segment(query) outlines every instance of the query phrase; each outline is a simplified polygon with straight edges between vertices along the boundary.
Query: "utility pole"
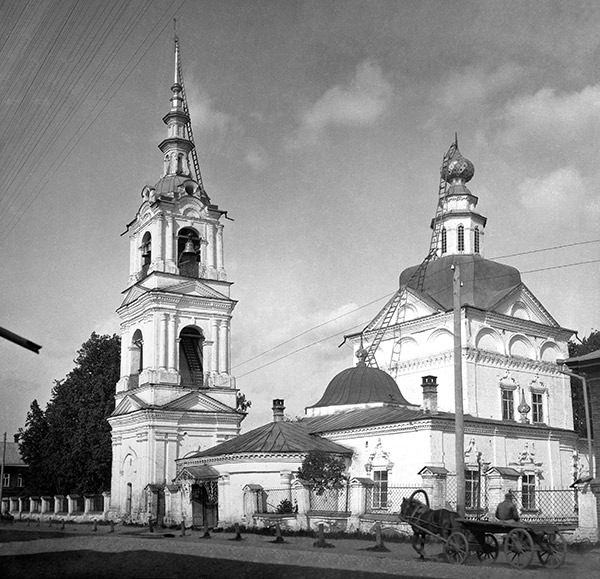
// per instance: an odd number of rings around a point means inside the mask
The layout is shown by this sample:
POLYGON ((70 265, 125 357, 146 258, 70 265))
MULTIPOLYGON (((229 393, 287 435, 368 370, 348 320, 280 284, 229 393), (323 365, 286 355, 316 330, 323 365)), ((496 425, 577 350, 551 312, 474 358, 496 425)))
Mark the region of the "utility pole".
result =
POLYGON ((7 435, 5 431, 3 439, 3 447, 2 460, 0 470, 0 510, 1 512, 3 492, 4 473, 5 463, 6 445, 7 435))
POLYGON ((453 280, 453 303, 454 325, 454 373, 455 395, 455 455, 457 490, 457 511, 459 516, 463 517, 465 513, 465 483, 464 460, 464 426, 463 403, 462 372, 462 349, 461 326, 461 289, 460 272, 458 264, 451 267, 454 271, 453 280))

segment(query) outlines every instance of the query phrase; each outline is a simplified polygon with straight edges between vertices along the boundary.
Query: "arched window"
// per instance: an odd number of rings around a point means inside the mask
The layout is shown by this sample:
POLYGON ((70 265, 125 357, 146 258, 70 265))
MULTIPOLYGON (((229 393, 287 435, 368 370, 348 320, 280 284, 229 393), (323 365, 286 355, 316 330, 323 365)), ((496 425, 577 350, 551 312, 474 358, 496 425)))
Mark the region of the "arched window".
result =
POLYGON ((457 235, 458 251, 464 251, 464 227, 462 224, 458 226, 457 235))
POLYGON ((148 232, 146 232, 143 237, 141 248, 141 258, 142 256, 141 265, 142 265, 141 270, 142 277, 144 277, 148 274, 148 270, 152 259, 151 246, 151 234, 148 232))
POLYGON ((192 277, 198 277, 199 272, 200 248, 200 238, 197 232, 191 228, 184 228, 179 231, 177 245, 178 265, 180 275, 192 277))
POLYGON ((142 371, 144 362, 143 355, 143 337, 141 332, 138 328, 133 335, 130 350, 130 366, 129 379, 130 389, 136 388, 139 384, 139 375, 142 371))
POLYGON ((179 174, 183 173, 183 155, 181 154, 179 154, 177 158, 177 174, 179 174))
POLYGON ((201 331, 192 327, 186 327, 180 332, 179 349, 179 369, 181 377, 181 383, 183 386, 199 388, 203 387, 204 382, 203 369, 203 347, 204 337, 201 331))
POLYGON ((444 254, 447 252, 447 233, 446 228, 442 228, 441 235, 441 253, 444 254))
POLYGON ((474 252, 479 254, 480 250, 480 232, 478 227, 476 226, 474 230, 474 252))

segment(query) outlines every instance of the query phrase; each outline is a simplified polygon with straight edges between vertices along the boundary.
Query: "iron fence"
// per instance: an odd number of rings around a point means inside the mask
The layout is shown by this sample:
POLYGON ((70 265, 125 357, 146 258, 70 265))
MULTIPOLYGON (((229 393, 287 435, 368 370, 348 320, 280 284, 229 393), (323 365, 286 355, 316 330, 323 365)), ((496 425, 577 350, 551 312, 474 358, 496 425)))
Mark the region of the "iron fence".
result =
POLYGON ((525 493, 521 491, 512 491, 513 498, 518 508, 522 522, 538 524, 550 524, 562 526, 576 526, 578 522, 578 497, 576 489, 563 489, 555 490, 547 489, 537 490, 525 493))
POLYGON ((366 495, 366 513, 374 514, 379 513, 387 513, 394 514, 400 512, 401 504, 403 498, 407 498, 416 490, 421 487, 417 485, 396 486, 384 485, 375 485, 367 488, 366 495))
POLYGON ((293 513, 298 511, 298 504, 295 489, 285 488, 276 488, 274 489, 263 489, 260 493, 260 498, 261 507, 260 512, 286 514, 287 513, 293 513))
POLYGON ((347 486, 342 487, 326 489, 320 494, 314 489, 310 489, 309 495, 310 507, 310 511, 333 512, 350 512, 350 492, 347 486))
MULTIPOLYGON (((465 518, 473 519, 486 518, 489 513, 488 477, 484 475, 480 477, 476 476, 465 480, 465 498, 464 502, 465 508, 465 518)), ((446 479, 446 496, 445 507, 451 510, 456 510, 457 506, 457 478, 455 473, 449 473, 446 479)))

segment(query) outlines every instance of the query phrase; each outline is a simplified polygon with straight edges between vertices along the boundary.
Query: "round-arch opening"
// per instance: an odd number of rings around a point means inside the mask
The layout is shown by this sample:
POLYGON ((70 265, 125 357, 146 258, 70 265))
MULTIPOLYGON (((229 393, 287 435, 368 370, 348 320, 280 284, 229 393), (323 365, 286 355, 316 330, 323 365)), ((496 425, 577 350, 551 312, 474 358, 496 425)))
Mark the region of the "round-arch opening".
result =
POLYGON ((148 271, 152 258, 152 241, 150 232, 146 232, 142 238, 141 251, 141 272, 143 277, 147 276, 148 271))
POLYGON ((144 363, 144 357, 143 336, 141 331, 138 328, 133 334, 130 347, 130 388, 134 388, 138 386, 139 380, 139 374, 142 372, 144 363))
POLYGON ((200 237, 197 231, 192 228, 183 228, 178 232, 177 247, 178 265, 180 275, 192 277, 198 277, 200 256, 200 237))
POLYGON ((200 388, 204 386, 204 365, 203 346, 205 338, 201 330, 192 326, 187 326, 180 331, 179 340, 179 368, 182 386, 200 388))

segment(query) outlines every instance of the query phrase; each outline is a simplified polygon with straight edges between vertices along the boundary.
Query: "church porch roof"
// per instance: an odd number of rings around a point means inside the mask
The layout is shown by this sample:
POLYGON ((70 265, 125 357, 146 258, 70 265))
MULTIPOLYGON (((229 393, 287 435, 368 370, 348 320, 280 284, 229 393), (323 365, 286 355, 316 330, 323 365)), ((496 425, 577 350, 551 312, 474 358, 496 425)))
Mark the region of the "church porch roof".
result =
POLYGON ((307 424, 302 421, 298 422, 288 422, 278 421, 267 424, 213 447, 185 458, 215 457, 221 455, 247 453, 303 453, 315 450, 344 455, 352 454, 348 448, 320 437, 310 432, 307 424))

